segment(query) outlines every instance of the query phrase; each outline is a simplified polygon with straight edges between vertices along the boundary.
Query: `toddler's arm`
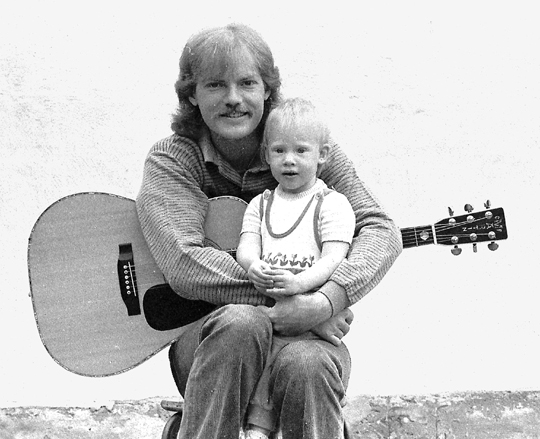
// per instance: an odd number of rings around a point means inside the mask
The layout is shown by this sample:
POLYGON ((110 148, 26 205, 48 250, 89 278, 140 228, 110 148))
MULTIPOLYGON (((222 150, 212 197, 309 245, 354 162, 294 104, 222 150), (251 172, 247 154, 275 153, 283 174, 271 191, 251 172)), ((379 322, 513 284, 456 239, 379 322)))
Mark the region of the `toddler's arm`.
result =
POLYGON ((261 251, 261 236, 255 233, 246 232, 241 234, 236 256, 237 261, 247 273, 249 278, 253 283, 256 289, 262 293, 266 293, 266 289, 272 287, 272 281, 269 273, 271 269, 269 265, 260 259, 261 251))

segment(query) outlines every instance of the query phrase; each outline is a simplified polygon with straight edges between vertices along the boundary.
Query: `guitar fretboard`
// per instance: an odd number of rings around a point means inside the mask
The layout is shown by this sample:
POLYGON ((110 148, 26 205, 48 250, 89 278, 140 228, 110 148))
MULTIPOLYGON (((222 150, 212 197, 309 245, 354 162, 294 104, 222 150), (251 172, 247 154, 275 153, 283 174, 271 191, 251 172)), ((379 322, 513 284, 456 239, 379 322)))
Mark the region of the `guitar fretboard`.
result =
POLYGON ((433 233, 433 229, 431 225, 425 225, 427 226, 422 226, 406 228, 401 229, 403 248, 417 247, 419 246, 433 244, 435 243, 435 241, 433 233))

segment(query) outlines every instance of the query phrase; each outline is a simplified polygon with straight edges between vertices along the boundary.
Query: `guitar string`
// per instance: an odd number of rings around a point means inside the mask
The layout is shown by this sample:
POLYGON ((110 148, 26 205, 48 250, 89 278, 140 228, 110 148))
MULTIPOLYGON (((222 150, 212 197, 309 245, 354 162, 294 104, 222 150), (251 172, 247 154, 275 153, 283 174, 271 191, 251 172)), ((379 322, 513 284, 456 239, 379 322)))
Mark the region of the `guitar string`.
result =
MULTIPOLYGON (((455 236, 459 238, 468 237, 471 235, 467 233, 443 234, 444 231, 449 230, 465 225, 471 225, 481 221, 484 219, 475 219, 475 221, 471 222, 464 221, 450 225, 440 224, 432 226, 430 225, 401 229, 403 245, 416 244, 426 242, 418 239, 418 234, 429 230, 430 237, 434 240, 433 233, 433 229, 435 229, 436 236, 439 241, 446 239, 452 236, 455 236)), ((135 265, 129 264, 130 273, 132 278, 134 278, 136 272, 135 265)), ((488 232, 475 233, 480 237, 488 236, 488 232)), ((234 250, 229 250, 228 253, 234 256, 234 250)), ((139 266, 151 265, 149 264, 140 264, 139 266)), ((135 290, 135 294, 139 293, 135 290)))
MULTIPOLYGON (((462 233, 464 234, 455 234, 441 235, 439 234, 437 235, 438 241, 442 243, 444 240, 448 240, 449 238, 454 236, 460 238, 466 238, 470 237, 470 234, 462 233)), ((403 236, 402 240, 404 244, 409 244, 421 242, 422 243, 427 242, 421 239, 419 240, 414 236, 403 236)), ((484 238, 482 237, 486 237, 489 235, 486 233, 476 233, 477 237, 484 238)), ((497 238, 493 238, 494 241, 497 238)), ((433 242, 433 237, 432 240, 433 242)))
POLYGON ((138 295, 138 288, 135 275, 135 265, 128 261, 128 267, 130 275, 132 287, 133 287, 133 293, 136 298, 138 295))
MULTIPOLYGON (((447 230, 451 230, 462 225, 473 225, 486 219, 482 218, 478 218, 471 222, 465 221, 452 224, 436 224, 433 228, 435 229, 436 235, 439 240, 447 238, 451 236, 455 236, 459 238, 464 237, 469 237, 470 233, 441 234, 447 230)), ((403 240, 404 244, 418 243, 417 237, 418 233, 421 233, 429 228, 430 236, 432 232, 432 226, 425 226, 407 228, 402 231, 403 240)), ((475 232, 478 237, 488 236, 488 232, 480 232, 475 232)))
MULTIPOLYGON (((132 273, 132 279, 136 279, 136 265, 140 269, 144 267, 155 267, 155 263, 153 262, 138 262, 137 264, 133 263, 133 264, 129 263, 130 273, 131 275, 132 273)), ((236 254, 237 250, 235 249, 222 250, 218 248, 209 246, 203 247, 205 248, 215 248, 219 250, 223 251, 232 256, 236 259, 236 254)))
MULTIPOLYGON (((463 225, 472 225, 485 219, 481 218, 480 219, 476 219, 472 222, 465 221, 453 224, 441 224, 412 227, 401 229, 403 245, 417 244, 415 245, 418 246, 418 242, 423 243, 426 241, 418 240, 418 235, 427 230, 433 242, 434 241, 433 230, 435 230, 438 242, 453 236, 460 238, 469 237, 471 233, 440 234, 444 231, 454 229, 463 225)), ((135 279, 136 273, 136 265, 129 263, 129 268, 132 279, 135 279)), ((146 266, 152 266, 152 263, 139 263, 137 267, 142 268, 146 266)), ((488 232, 475 233, 480 237, 488 236, 488 232)), ((233 256, 236 250, 232 249, 225 251, 233 256)), ((137 296, 138 291, 134 291, 137 296)))
MULTIPOLYGON (((418 234, 427 230, 433 240, 433 231, 434 229, 438 240, 442 240, 447 239, 451 236, 455 236, 459 238, 468 237, 471 235, 467 233, 444 234, 445 231, 454 229, 463 225, 472 225, 485 220, 485 218, 480 218, 470 222, 465 221, 452 224, 437 224, 433 226, 429 225, 407 228, 401 230, 402 238, 404 245, 414 244, 418 245, 418 234)), ((133 279, 136 273, 135 264, 129 264, 130 274, 133 279)), ((488 232, 480 232, 476 235, 480 237, 488 236, 488 232)), ((147 265, 151 265, 152 264, 139 264, 139 267, 147 265)), ((230 255, 235 250, 231 250, 227 251, 230 255)), ((139 293, 135 290, 135 294, 139 293)))
MULTIPOLYGON (((430 237, 434 240, 433 233, 433 227, 435 230, 438 241, 446 239, 452 236, 455 236, 459 238, 468 237, 471 235, 467 233, 443 234, 444 231, 449 230, 465 225, 470 225, 484 220, 481 218, 469 223, 466 221, 461 222, 450 225, 440 224, 433 226, 429 225, 409 228, 402 229, 402 240, 405 245, 415 244, 418 245, 418 242, 425 242, 417 239, 418 234, 429 230, 430 237)), ((475 233, 480 237, 488 236, 488 232, 475 233)), ((133 276, 135 273, 135 265, 130 265, 130 270, 132 270, 133 276)), ((234 256, 235 250, 229 250, 226 252, 234 256)), ((140 266, 149 265, 151 264, 140 264, 140 266)))
MULTIPOLYGON (((451 235, 437 235, 438 242, 442 244, 449 241, 450 237, 465 238, 469 238, 471 234, 453 234, 451 235)), ((433 242, 429 242, 422 240, 418 241, 417 239, 413 238, 403 237, 403 244, 406 245, 412 244, 425 243, 429 244, 433 242)), ((487 241, 481 238, 487 237, 487 234, 477 234, 477 237, 481 239, 479 242, 487 241)), ((490 238, 486 240, 497 240, 497 238, 490 238)), ((461 242, 464 243, 469 243, 467 242, 461 242)))

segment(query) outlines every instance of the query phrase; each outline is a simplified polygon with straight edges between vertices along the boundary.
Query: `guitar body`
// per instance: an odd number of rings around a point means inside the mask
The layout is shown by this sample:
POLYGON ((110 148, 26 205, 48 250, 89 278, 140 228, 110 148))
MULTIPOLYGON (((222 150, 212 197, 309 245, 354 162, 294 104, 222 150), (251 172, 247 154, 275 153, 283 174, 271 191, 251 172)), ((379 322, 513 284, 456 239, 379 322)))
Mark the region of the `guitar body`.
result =
MULTIPOLYGON (((142 235, 133 200, 113 195, 100 193, 80 193, 63 198, 49 207, 38 219, 29 238, 28 257, 31 294, 36 322, 42 341, 50 355, 67 370, 84 376, 104 376, 117 374, 140 364, 170 344, 193 322, 211 311, 214 307, 210 304, 183 299, 170 289, 155 262, 142 235)), ((227 208, 223 207, 220 202, 210 203, 206 235, 212 246, 227 250, 236 248, 245 202, 228 197, 227 208)))

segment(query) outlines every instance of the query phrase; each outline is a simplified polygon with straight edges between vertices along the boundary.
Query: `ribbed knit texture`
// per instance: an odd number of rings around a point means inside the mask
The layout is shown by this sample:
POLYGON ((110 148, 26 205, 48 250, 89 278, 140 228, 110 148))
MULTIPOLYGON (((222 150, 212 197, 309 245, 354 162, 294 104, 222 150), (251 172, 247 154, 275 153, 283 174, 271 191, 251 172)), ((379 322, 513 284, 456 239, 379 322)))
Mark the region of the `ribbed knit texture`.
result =
MULTIPOLYGON (((240 176, 215 150, 215 160, 206 163, 200 145, 188 138, 173 135, 156 143, 149 152, 145 164, 142 186, 136 201, 138 214, 142 230, 153 256, 173 290, 187 298, 204 300, 215 304, 242 303, 254 305, 268 303, 268 299, 252 287, 244 271, 231 256, 221 251, 203 246, 204 239, 203 226, 209 198, 224 195, 236 196, 248 202, 255 196, 267 189, 274 189, 277 184, 267 165, 259 163, 240 176)), ((351 161, 346 157, 338 146, 334 144, 327 164, 320 177, 328 186, 346 195, 353 208, 356 218, 356 230, 348 259, 340 265, 330 279, 345 289, 350 304, 355 303, 378 284, 401 251, 402 247, 400 232, 359 178, 351 161)))

